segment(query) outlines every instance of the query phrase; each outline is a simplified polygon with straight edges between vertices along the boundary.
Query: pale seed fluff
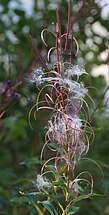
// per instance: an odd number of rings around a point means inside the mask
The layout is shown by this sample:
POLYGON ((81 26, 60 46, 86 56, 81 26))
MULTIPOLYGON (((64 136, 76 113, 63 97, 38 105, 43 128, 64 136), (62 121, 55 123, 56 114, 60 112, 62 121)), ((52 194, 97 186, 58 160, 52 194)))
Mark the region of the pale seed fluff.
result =
POLYGON ((75 75, 80 76, 83 74, 87 74, 83 66, 81 65, 73 65, 75 66, 70 66, 70 67, 66 69, 64 74, 67 78, 71 78, 75 75))
POLYGON ((36 181, 36 185, 38 189, 47 188, 49 189, 51 187, 51 183, 50 182, 47 178, 42 176, 43 175, 38 174, 37 177, 36 181))
POLYGON ((76 150, 76 160, 79 161, 80 160, 82 155, 84 155, 87 150, 88 145, 87 147, 83 142, 80 141, 80 142, 77 147, 76 150))
POLYGON ((87 90, 84 86, 82 82, 80 83, 76 82, 78 81, 72 81, 71 79, 65 78, 67 79, 64 79, 63 83, 66 89, 67 88, 72 95, 73 93, 73 98, 77 98, 80 99, 84 97, 87 93, 87 90))
POLYGON ((73 144, 73 139, 75 139, 75 136, 78 140, 81 130, 81 128, 82 124, 81 119, 76 116, 72 117, 66 114, 65 114, 61 116, 60 115, 56 115, 54 119, 54 120, 50 121, 52 120, 49 121, 48 132, 48 137, 52 138, 50 140, 52 139, 52 141, 56 141, 56 143, 60 145, 64 140, 64 144, 65 143, 73 144))
POLYGON ((42 68, 37 68, 36 70, 35 68, 29 76, 29 82, 31 83, 35 83, 36 85, 37 86, 43 83, 43 80, 44 72, 42 68))

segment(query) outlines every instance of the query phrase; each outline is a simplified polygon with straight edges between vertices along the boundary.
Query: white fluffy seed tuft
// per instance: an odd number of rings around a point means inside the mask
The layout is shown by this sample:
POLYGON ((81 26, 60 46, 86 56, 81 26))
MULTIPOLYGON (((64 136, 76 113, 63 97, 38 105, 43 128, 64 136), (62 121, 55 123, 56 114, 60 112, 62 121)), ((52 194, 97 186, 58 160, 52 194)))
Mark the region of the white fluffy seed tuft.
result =
POLYGON ((42 176, 43 175, 38 174, 37 176, 36 183, 38 189, 47 188, 49 189, 51 187, 51 183, 50 182, 47 178, 42 176))

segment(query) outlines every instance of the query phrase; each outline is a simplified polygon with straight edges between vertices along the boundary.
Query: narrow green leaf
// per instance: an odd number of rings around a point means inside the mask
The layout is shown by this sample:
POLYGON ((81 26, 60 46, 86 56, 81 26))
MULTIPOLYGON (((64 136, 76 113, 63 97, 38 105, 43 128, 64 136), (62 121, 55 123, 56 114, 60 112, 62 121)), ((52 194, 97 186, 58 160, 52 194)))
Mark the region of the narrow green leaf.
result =
POLYGON ((58 214, 55 209, 52 203, 48 201, 44 201, 42 202, 38 202, 40 203, 45 207, 46 207, 50 214, 53 215, 58 215, 58 214))
POLYGON ((35 201, 41 201, 44 197, 45 195, 46 197, 46 194, 42 192, 37 192, 25 193, 21 191, 19 193, 24 196, 27 196, 32 198, 30 199, 35 199, 35 201))
POLYGON ((40 208, 36 205, 34 205, 34 206, 39 214, 39 215, 43 215, 43 213, 40 208))
POLYGON ((84 195, 80 195, 77 199, 77 201, 81 201, 80 200, 89 198, 99 196, 99 197, 104 195, 93 193, 89 193, 91 194, 84 195))
POLYGON ((79 209, 79 207, 72 206, 74 207, 69 207, 67 211, 66 210, 67 214, 67 215, 71 215, 76 213, 79 209))
POLYGON ((12 199, 11 202, 22 204, 23 203, 29 203, 30 201, 31 200, 27 197, 16 197, 12 199))
POLYGON ((21 162, 20 161, 20 165, 26 165, 26 166, 30 165, 35 164, 35 165, 40 163, 39 159, 35 157, 31 157, 31 158, 25 160, 21 162))

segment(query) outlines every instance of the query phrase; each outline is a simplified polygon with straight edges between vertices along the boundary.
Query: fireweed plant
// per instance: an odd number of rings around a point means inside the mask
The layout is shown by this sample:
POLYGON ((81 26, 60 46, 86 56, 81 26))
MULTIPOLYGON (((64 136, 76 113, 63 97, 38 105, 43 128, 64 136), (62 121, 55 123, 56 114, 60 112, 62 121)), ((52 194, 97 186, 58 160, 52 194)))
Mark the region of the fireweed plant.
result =
MULTIPOLYGON (((45 33, 51 33, 55 39, 55 46, 49 49, 47 55, 48 61, 53 61, 55 53, 56 62, 50 64, 50 70, 39 53, 32 37, 30 36, 31 41, 33 46, 37 52, 40 59, 44 67, 35 68, 29 76, 29 82, 35 83, 39 91, 36 103, 29 112, 29 121, 32 112, 35 108, 34 115, 36 119, 39 110, 45 109, 50 110, 50 117, 47 125, 45 137, 45 142, 42 148, 41 155, 41 172, 37 176, 35 183, 35 186, 38 192, 33 192, 28 195, 37 197, 35 201, 30 201, 40 215, 48 214, 56 215, 60 214, 67 215, 74 214, 79 208, 75 206, 78 201, 94 196, 93 189, 93 178, 90 172, 85 170, 85 171, 76 174, 77 164, 84 159, 89 159, 83 157, 87 154, 90 145, 94 139, 94 133, 90 123, 90 108, 86 100, 87 99, 94 103, 88 94, 88 90, 80 80, 80 78, 83 74, 87 76, 88 75, 82 65, 77 64, 73 64, 73 56, 77 57, 79 48, 77 41, 71 32, 72 25, 70 15, 70 1, 68 4, 68 24, 66 32, 62 34, 59 13, 57 9, 56 12, 57 21, 55 27, 55 31, 44 29, 41 34, 42 40, 46 47, 47 45, 45 37, 45 33), (51 157, 44 161, 44 153, 46 148, 51 151, 51 157), (41 102, 41 94, 44 99, 41 102), (67 54, 67 61, 65 57, 67 54)), ((22 196, 26 194, 21 192, 22 196)))

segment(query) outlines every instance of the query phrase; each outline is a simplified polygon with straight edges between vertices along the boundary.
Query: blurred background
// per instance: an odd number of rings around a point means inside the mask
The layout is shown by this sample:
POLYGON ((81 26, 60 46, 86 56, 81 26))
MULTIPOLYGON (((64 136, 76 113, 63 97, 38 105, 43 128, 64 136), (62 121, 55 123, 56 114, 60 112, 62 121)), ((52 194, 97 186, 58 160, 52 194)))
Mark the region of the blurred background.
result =
MULTIPOLYGON (((32 215, 36 214, 35 209, 25 201, 12 201, 18 196, 20 191, 35 189, 31 182, 36 179, 37 172, 39 171, 39 159, 40 151, 44 141, 44 131, 48 118, 48 114, 44 111, 38 113, 37 120, 34 119, 33 112, 31 115, 31 122, 33 129, 31 129, 28 120, 29 111, 35 103, 38 92, 35 86, 30 86, 28 76, 34 68, 42 66, 37 54, 32 46, 29 35, 33 37, 41 54, 46 62, 46 50, 41 40, 40 33, 45 28, 54 29, 54 23, 56 23, 56 8, 59 8, 62 27, 64 33, 67 26, 67 0, 4 0, 0 0, 0 169, 0 214, 11 215, 32 215)), ((109 0, 86 0, 84 9, 79 14, 77 19, 72 28, 73 34, 77 40, 79 45, 79 54, 76 63, 82 64, 91 78, 85 76, 84 80, 85 86, 89 86, 89 93, 92 97, 96 106, 100 102, 100 105, 93 118, 92 123, 95 134, 95 140, 91 146, 87 156, 97 162, 102 168, 104 175, 103 179, 100 171, 94 163, 88 161, 83 163, 78 166, 79 170, 83 169, 85 170, 90 169, 94 177, 94 188, 96 193, 103 194, 103 196, 94 198, 89 200, 83 200, 80 204, 80 209, 78 215, 109 215, 109 120, 109 105, 108 101, 109 95, 108 89, 101 102, 99 101, 109 84, 108 68, 109 58, 109 52, 108 48, 109 44, 109 0)), ((81 0, 72 0, 71 12, 72 18, 76 17, 83 3, 81 0)), ((54 45, 54 37, 48 36, 49 43, 50 47, 54 45)), ((95 107, 91 107, 92 113, 95 107)))

